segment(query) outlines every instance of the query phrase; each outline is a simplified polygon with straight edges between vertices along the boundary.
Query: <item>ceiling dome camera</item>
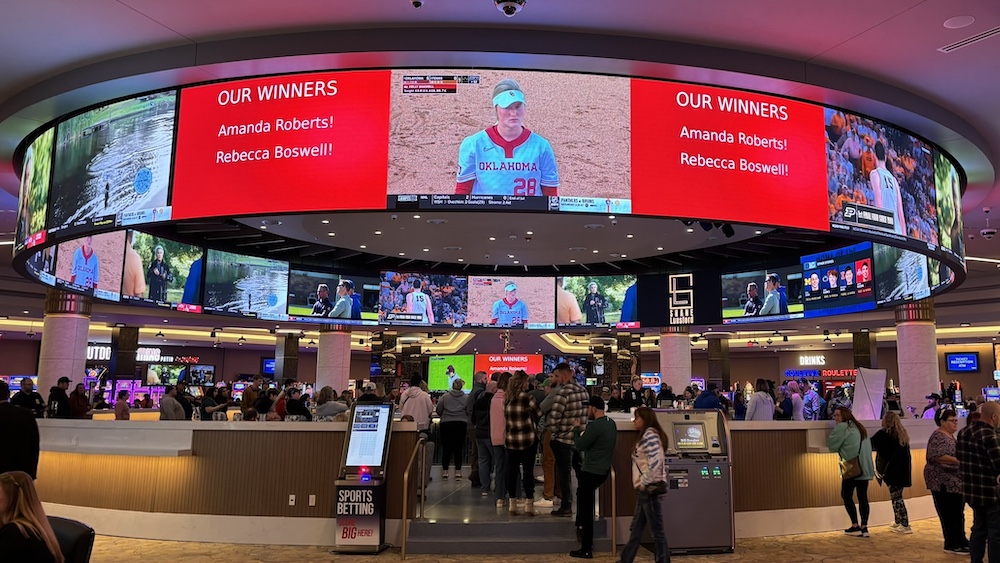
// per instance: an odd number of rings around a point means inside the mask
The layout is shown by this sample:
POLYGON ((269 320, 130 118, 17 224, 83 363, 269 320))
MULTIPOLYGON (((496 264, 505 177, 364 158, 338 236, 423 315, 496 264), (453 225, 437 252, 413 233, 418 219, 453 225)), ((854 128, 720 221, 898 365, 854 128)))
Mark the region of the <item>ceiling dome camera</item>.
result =
POLYGON ((494 0, 496 5, 497 9, 507 17, 510 18, 514 16, 523 9, 523 8, 527 0, 494 0))

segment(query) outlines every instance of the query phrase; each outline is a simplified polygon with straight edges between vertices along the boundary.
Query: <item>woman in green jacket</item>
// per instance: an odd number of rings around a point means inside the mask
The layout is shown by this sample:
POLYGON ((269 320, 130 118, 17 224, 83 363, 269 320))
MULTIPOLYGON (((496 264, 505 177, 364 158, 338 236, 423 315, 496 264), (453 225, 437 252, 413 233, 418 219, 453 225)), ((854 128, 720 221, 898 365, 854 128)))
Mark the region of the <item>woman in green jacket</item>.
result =
POLYGON ((852 523, 851 527, 845 530, 845 534, 860 537, 870 537, 867 526, 870 510, 868 498, 868 485, 875 475, 871 444, 865 427, 856 420, 849 408, 839 406, 834 413, 835 427, 828 439, 828 447, 831 452, 837 452, 841 462, 858 458, 861 474, 856 477, 843 479, 841 492, 845 507, 852 523), (855 508, 853 496, 857 492, 858 508, 855 508), (859 509, 861 519, 859 525, 858 516, 859 509))

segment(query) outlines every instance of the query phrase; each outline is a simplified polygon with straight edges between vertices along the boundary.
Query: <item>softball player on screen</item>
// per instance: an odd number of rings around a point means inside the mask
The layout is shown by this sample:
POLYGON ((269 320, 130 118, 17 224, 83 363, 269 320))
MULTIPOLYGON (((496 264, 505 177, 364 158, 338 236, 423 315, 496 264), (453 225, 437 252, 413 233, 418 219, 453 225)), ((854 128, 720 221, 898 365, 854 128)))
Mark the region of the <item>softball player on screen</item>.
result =
POLYGON ((557 165, 551 145, 546 139, 524 127, 526 104, 524 95, 518 83, 512 79, 503 79, 493 88, 493 103, 497 118, 495 125, 464 139, 459 148, 456 194, 536 196, 556 196, 559 184, 557 165))
POLYGON ((517 294, 517 286, 513 281, 509 281, 505 286, 505 296, 493 304, 491 316, 491 324, 499 326, 516 326, 527 325, 528 321, 528 308, 525 302, 518 299, 517 294))

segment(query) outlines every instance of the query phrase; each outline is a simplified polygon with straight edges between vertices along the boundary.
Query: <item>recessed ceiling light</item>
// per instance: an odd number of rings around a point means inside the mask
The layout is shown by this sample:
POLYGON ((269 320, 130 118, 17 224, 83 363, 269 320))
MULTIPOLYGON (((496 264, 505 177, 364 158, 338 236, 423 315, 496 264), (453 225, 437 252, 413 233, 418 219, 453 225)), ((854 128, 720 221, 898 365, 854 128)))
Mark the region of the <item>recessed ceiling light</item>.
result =
POLYGON ((526 231, 526 234, 529 235, 533 235, 533 231, 526 231))
POLYGON ((444 219, 436 218, 438 219, 428 219, 427 222, 428 224, 437 225, 446 224, 448 221, 444 219))
POLYGON ((399 252, 398 255, 401 256, 405 256, 405 252, 399 252))
POLYGON ((267 229, 267 226, 266 225, 262 225, 261 224, 260 229, 265 230, 267 229))
POLYGON ((442 250, 451 251, 457 251, 462 250, 461 246, 450 245, 448 246, 441 247, 444 249, 442 250))
POLYGON ((627 256, 627 254, 621 254, 622 259, 623 258, 626 258, 627 256))
POLYGON ((686 232, 689 233, 693 233, 694 231, 694 229, 689 227, 687 229, 686 227, 686 232))
POLYGON ((423 248, 422 251, 425 252, 429 252, 429 248, 423 248))
POLYGON ((368 247, 365 245, 360 245, 361 250, 362 249, 366 249, 368 247))
POLYGON ((634 236, 634 235, 630 233, 625 236, 630 239, 635 237, 634 236))
POLYGON ((971 327, 971 324, 967 322, 962 322, 964 323, 960 323, 960 327, 971 327))
POLYGON ((617 217, 614 215, 609 215, 608 218, 613 220, 614 219, 617 217))
POLYGON ((332 237, 335 236, 335 232, 328 232, 328 236, 332 237))
POLYGON ((460 262, 464 262, 464 258, 458 258, 459 263, 460 262))
POLYGON ((583 226, 587 229, 593 230, 596 230, 604 228, 604 225, 599 223, 595 223, 591 224, 587 224, 583 226))
POLYGON ((414 217, 412 218, 416 219, 420 219, 422 217, 418 214, 416 214, 412 216, 414 217))
POLYGON ((382 231, 378 230, 377 230, 373 233, 376 235, 382 235, 382 231))
POLYGON ((970 25, 975 22, 975 18, 970 15, 962 15, 949 18, 942 24, 948 29, 959 29, 970 25))
POLYGON ((515 264, 519 264, 519 261, 518 260, 514 260, 513 263, 515 264))
POLYGON ((575 263, 576 261, 575 259, 571 259, 570 262, 571 263, 575 263))
POLYGON ((755 235, 761 235, 762 233, 762 231, 760 230, 755 230, 755 235))
POLYGON ((595 249, 596 250, 591 251, 596 254, 597 253, 599 253, 599 250, 595 249))
POLYGON ((490 241, 495 241, 496 239, 497 238, 492 236, 490 237, 489 238, 490 241))
POLYGON ((514 258, 514 255, 512 254, 508 254, 508 258, 514 259, 512 258, 514 258))
POLYGON ((662 251, 665 249, 662 247, 657 247, 656 250, 658 251, 662 251))
POLYGON ((23 310, 23 314, 27 315, 28 313, 29 315, 29 310, 23 310))
POLYGON ((330 222, 331 221, 325 219, 320 222, 323 224, 329 224, 330 222))

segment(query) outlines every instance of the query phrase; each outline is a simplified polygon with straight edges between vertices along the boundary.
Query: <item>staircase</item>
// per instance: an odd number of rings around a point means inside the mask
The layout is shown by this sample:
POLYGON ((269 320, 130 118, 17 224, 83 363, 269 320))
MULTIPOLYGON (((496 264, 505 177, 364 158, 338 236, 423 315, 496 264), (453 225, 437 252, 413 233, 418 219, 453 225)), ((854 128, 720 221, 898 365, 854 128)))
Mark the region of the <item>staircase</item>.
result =
MULTIPOLYGON (((427 520, 414 520, 409 522, 409 533, 406 550, 409 554, 508 554, 512 552, 532 554, 568 553, 581 547, 576 537, 574 518, 524 517, 516 521, 467 523, 459 522, 434 522, 427 520)), ((611 542, 608 532, 608 521, 604 519, 595 520, 594 552, 611 552, 611 542)))

